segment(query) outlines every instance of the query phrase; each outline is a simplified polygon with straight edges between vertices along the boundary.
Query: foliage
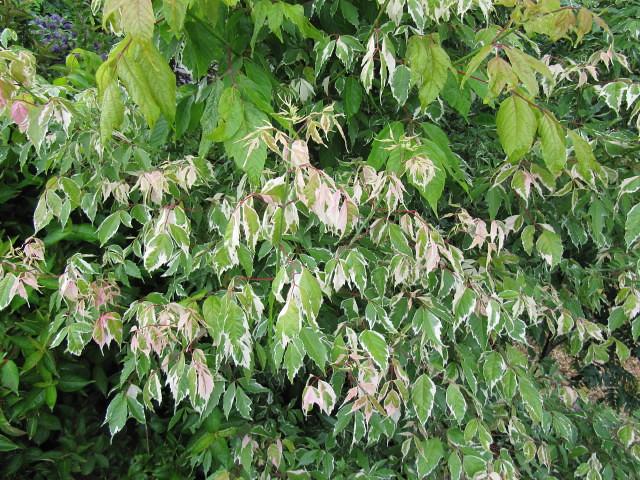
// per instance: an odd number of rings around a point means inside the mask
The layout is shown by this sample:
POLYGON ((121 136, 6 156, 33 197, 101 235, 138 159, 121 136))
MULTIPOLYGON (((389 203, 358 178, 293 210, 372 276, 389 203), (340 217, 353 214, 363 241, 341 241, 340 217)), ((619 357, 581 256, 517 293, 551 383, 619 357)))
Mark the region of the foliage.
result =
MULTIPOLYGON (((139 478, 575 478, 636 478, 640 465, 637 338, 640 334, 640 174, 638 167, 640 112, 637 6, 599 2, 577 6, 553 0, 366 1, 320 0, 304 4, 259 0, 94 0, 91 6, 115 43, 104 60, 84 32, 63 63, 38 71, 53 60, 8 28, 0 38, 0 137, 2 234, 0 273, 0 447, 3 475, 72 478, 94 475, 139 478)), ((93 22, 88 5, 69 7, 74 17, 93 22)), ((25 23, 48 12, 43 6, 25 11, 25 23)))

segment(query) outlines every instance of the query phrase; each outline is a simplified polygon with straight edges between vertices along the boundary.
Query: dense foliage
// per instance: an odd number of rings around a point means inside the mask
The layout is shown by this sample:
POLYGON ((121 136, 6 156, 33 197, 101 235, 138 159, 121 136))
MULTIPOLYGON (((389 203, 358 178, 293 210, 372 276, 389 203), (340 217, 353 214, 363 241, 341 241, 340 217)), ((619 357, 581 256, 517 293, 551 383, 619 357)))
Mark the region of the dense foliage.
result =
POLYGON ((640 199, 640 7, 631 2, 586 0, 583 5, 556 0, 315 0, 304 3, 269 0, 117 0, 33 2, 9 0, 0 5, 0 111, 0 473, 5 478, 282 478, 623 479, 639 477, 640 199))

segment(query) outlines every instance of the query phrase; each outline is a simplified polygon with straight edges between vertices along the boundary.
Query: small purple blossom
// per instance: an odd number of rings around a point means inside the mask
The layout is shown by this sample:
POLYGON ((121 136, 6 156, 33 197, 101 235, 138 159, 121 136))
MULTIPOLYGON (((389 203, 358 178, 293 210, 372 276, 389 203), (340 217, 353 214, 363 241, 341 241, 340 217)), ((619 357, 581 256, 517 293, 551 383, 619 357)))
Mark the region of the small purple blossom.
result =
POLYGON ((76 32, 72 30, 74 24, 70 21, 65 19, 60 15, 54 12, 54 14, 35 17, 30 23, 34 27, 34 35, 38 42, 46 49, 55 54, 65 53, 74 47, 77 36, 76 32))

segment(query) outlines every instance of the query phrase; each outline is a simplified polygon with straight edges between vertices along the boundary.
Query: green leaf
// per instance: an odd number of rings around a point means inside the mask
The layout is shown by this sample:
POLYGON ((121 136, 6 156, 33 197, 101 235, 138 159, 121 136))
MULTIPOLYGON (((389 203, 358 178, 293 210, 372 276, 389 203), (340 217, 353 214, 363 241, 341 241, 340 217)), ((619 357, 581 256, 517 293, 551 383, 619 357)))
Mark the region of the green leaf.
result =
POLYGON ((155 18, 151 0, 125 0, 121 2, 122 14, 122 20, 124 31, 135 38, 140 38, 144 40, 152 40, 155 18))
POLYGON ((531 149, 535 136, 537 127, 536 116, 529 103, 519 96, 515 95, 511 95, 501 103, 497 116, 497 131, 503 149, 511 161, 515 162, 524 156, 531 149))
POLYGON ((221 303, 221 310, 223 314, 222 331, 224 338, 223 343, 226 355, 231 357, 236 365, 242 366, 248 368, 251 362, 251 336, 246 316, 242 308, 226 295, 221 303))
POLYGON ((423 109, 436 99, 442 90, 446 82, 451 62, 449 56, 440 45, 437 35, 423 36, 414 36, 410 38, 407 44, 406 56, 411 72, 411 76, 412 84, 418 87, 420 103, 423 109))
POLYGON ((113 131, 120 127, 124 120, 124 105, 120 89, 116 82, 112 80, 106 88, 102 96, 100 119, 100 129, 101 141, 104 145, 111 137, 113 131))
POLYGON ((107 217, 105 219, 98 228, 97 235, 101 245, 102 246, 111 238, 115 235, 120 225, 121 217, 120 211, 116 211, 118 212, 113 213, 107 217))
POLYGON ((223 398, 223 411, 226 418, 228 418, 234 403, 236 395, 236 383, 230 383, 225 392, 223 398))
POLYGON ((425 338, 431 342, 431 343, 437 351, 441 352, 444 346, 441 340, 441 335, 442 325, 440 320, 433 312, 423 308, 418 308, 414 317, 414 325, 419 326, 425 338))
POLYGON ((560 175, 567 161, 566 136, 562 127, 551 112, 545 111, 540 116, 538 122, 538 133, 540 137, 542 156, 546 165, 550 172, 556 176, 560 175))
POLYGON ((603 177, 602 168, 596 160, 592 147, 589 142, 573 130, 568 130, 569 137, 573 145, 576 162, 576 167, 579 174, 589 183, 593 183, 596 177, 603 177))
POLYGON ((306 315, 308 320, 312 323, 314 323, 322 304, 322 293, 319 283, 313 274, 312 274, 305 268, 303 268, 299 282, 301 306, 306 315))
POLYGON ((506 365, 500 353, 496 352, 491 352, 486 356, 483 367, 483 374, 485 381, 491 390, 500 380, 501 380, 505 373, 506 369, 506 365))
POLYGON ((438 126, 432 123, 423 122, 421 126, 425 133, 444 154, 444 160, 443 164, 449 175, 467 192, 469 192, 469 186, 464 173, 461 168, 461 160, 460 156, 454 153, 450 146, 451 142, 445 132, 438 126))
POLYGON ((523 247, 525 251, 528 255, 532 254, 534 239, 535 229, 535 225, 527 225, 523 230, 521 234, 521 239, 523 247))
POLYGON ((444 448, 442 442, 439 438, 431 438, 421 443, 421 447, 418 452, 417 464, 416 465, 419 478, 424 478, 433 472, 440 462, 444 455, 444 448))
POLYGON ((107 408, 105 422, 108 423, 109 429, 112 437, 124 427, 128 417, 127 397, 122 393, 118 393, 112 400, 107 408))
POLYGON ((291 296, 288 300, 278 316, 275 329, 277 337, 284 345, 287 345, 290 340, 298 336, 302 325, 301 318, 301 314, 296 303, 291 296))
POLYGON ((640 236, 640 203, 638 203, 628 212, 627 217, 625 224, 625 241, 628 249, 635 243, 640 236))
POLYGON ((138 40, 130 38, 124 38, 112 51, 107 61, 100 68, 96 76, 101 76, 100 70, 111 69, 115 67, 118 77, 125 86, 132 99, 139 107, 149 125, 153 127, 161 114, 171 123, 175 120, 176 104, 176 82, 174 73, 151 41, 138 40))
POLYGON ((391 75, 390 81, 390 85, 393 96, 401 108, 406 102, 408 97, 411 77, 411 71, 404 65, 398 65, 391 75))
POLYGON ((360 344, 372 358, 376 364, 380 367, 383 373, 387 370, 389 351, 385 337, 380 333, 370 330, 366 330, 361 333, 359 337, 360 344))
POLYGON ((462 462, 457 452, 453 451, 450 455, 448 461, 448 467, 451 480, 460 480, 462 477, 462 462))
POLYGON ((307 354, 316 364, 324 373, 328 357, 327 349, 318 332, 308 327, 304 327, 300 332, 300 336, 307 354))
POLYGON ((19 373, 18 368, 15 363, 11 360, 7 360, 0 368, 0 382, 2 386, 8 389, 17 394, 19 385, 19 373))
POLYGON ((233 138, 239 130, 244 122, 244 105, 239 92, 236 88, 232 86, 223 90, 218 101, 217 112, 218 123, 216 128, 210 135, 210 139, 217 142, 227 141, 233 138))
POLYGON ((465 73, 461 82, 462 87, 475 72, 481 64, 491 52, 494 47, 492 43, 488 43, 479 50, 470 60, 465 73))
POLYGON ((381 170, 385 165, 389 157, 390 152, 389 149, 395 141, 396 143, 404 133, 404 125, 400 122, 392 122, 380 131, 373 141, 371 151, 367 159, 367 164, 371 166, 377 170, 381 170))
POLYGON ((16 450, 22 448, 4 435, 0 434, 0 452, 8 452, 16 450))
POLYGON ((464 418, 466 412, 467 406, 465 399, 458 385, 451 383, 448 387, 446 393, 446 402, 449 409, 459 424, 464 418))
POLYGON ((359 41, 355 37, 348 35, 340 35, 336 42, 335 51, 336 55, 344 65, 349 72, 355 59, 356 53, 361 52, 363 48, 359 41))
POLYGON ((165 20, 175 34, 181 33, 186 15, 187 10, 189 6, 190 0, 163 0, 163 11, 165 20))
POLYGON ((10 304, 12 300, 15 295, 15 287, 18 281, 17 277, 11 273, 6 273, 4 277, 0 281, 0 310, 4 309, 10 304))
POLYGON ((538 252, 549 265, 552 268, 561 261, 563 253, 563 245, 560 237, 555 233, 545 229, 536 242, 536 248, 538 252))
POLYGON ((527 376, 519 375, 518 378, 518 385, 521 398, 532 420, 537 423, 541 423, 543 416, 543 405, 542 398, 539 392, 532 382, 527 376))
POLYGON ((152 272, 168 262, 173 254, 173 242, 170 236, 166 233, 161 233, 153 238, 146 246, 143 258, 145 267, 148 272, 152 272))
POLYGON ((347 77, 345 81, 344 94, 344 109, 347 117, 351 117, 359 112, 363 95, 363 90, 358 80, 353 77, 347 77))
POLYGON ((431 414, 434 402, 436 390, 435 384, 432 381, 426 374, 421 374, 415 381, 411 390, 411 399, 419 421, 424 425, 431 414))
POLYGON ((473 290, 464 287, 463 293, 454 300, 454 309, 453 311, 457 326, 468 319, 475 309, 477 297, 473 290))
POLYGON ((400 226, 394 223, 390 223, 388 226, 389 231, 389 235, 391 242, 392 247, 395 251, 403 254, 412 258, 413 252, 409 246, 409 244, 400 226))
POLYGON ((423 144, 415 153, 415 155, 423 155, 431 161, 434 167, 433 177, 428 181, 426 185, 421 182, 419 178, 409 175, 409 183, 413 185, 427 201, 433 211, 437 216, 438 205, 438 201, 441 197, 443 193, 445 185, 446 175, 443 165, 447 162, 445 155, 435 143, 428 140, 423 140, 423 144))

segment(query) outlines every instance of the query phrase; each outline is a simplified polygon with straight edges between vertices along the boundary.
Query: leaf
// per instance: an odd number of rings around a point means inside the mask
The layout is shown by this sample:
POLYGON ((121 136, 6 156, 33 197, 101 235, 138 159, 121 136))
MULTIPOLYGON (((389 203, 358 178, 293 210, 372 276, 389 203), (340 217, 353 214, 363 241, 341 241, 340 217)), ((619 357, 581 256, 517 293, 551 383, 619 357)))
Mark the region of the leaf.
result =
POLYGON ((496 352, 491 352, 486 356, 483 367, 483 375, 485 380, 488 385, 490 390, 502 379, 506 370, 506 365, 500 353, 496 352))
POLYGON ((628 212, 627 217, 625 224, 625 241, 628 249, 635 243, 640 236, 640 202, 632 207, 630 211, 628 212))
POLYGON ((475 309, 477 296, 470 288, 464 288, 463 293, 454 299, 453 313, 456 320, 456 326, 467 320, 471 314, 475 309))
POLYGON ((329 59, 332 55, 335 49, 336 41, 328 38, 320 42, 316 43, 314 50, 315 52, 315 76, 318 77, 324 67, 329 59))
POLYGON ((439 438, 432 438, 422 442, 421 447, 418 452, 417 465, 417 471, 419 478, 424 478, 431 474, 438 465, 444 454, 444 449, 442 442, 439 438))
POLYGON ((107 407, 105 423, 108 423, 110 433, 112 437, 124 427, 128 417, 128 409, 126 396, 122 393, 118 393, 111 401, 107 407))
POLYGON ((344 109, 347 117, 351 117, 359 112, 362 100, 363 94, 362 88, 359 81, 352 77, 347 77, 345 81, 344 92, 344 109))
POLYGON ((404 125, 400 122, 393 122, 384 127, 376 136, 372 144, 372 147, 366 163, 377 170, 381 170, 385 165, 390 155, 389 148, 394 142, 397 142, 404 133, 404 125))
POLYGON ((320 288, 320 285, 314 275, 309 272, 306 268, 303 268, 299 282, 300 299, 302 308, 310 322, 314 323, 322 304, 322 292, 320 288))
POLYGON ((350 71, 353 63, 354 63, 356 53, 361 52, 363 48, 359 41, 355 37, 348 35, 340 35, 336 41, 335 50, 336 55, 344 65, 347 71, 350 71))
POLYGON ((365 330, 360 334, 359 339, 360 343, 374 361, 381 369, 383 373, 387 370, 389 351, 385 338, 382 334, 371 330, 365 330))
POLYGON ((422 36, 414 36, 410 38, 407 44, 406 56, 411 72, 411 76, 412 84, 418 87, 420 103, 423 109, 436 99, 442 90, 446 82, 448 74, 448 70, 451 66, 451 62, 448 55, 440 45, 436 35, 422 36))
POLYGON ((165 20, 175 34, 179 34, 183 27, 187 10, 190 2, 189 0, 163 0, 163 11, 165 20))
POLYGON ((6 273, 4 277, 0 281, 0 310, 7 308, 11 302, 15 295, 15 287, 18 282, 17 278, 14 274, 10 273, 6 273))
POLYGON ((421 125, 428 138, 443 152, 445 161, 442 163, 450 176, 467 192, 469 192, 469 186, 461 167, 461 160, 460 156, 454 153, 450 146, 451 143, 445 132, 438 126, 432 123, 421 123, 421 125))
POLYGON ((465 73, 463 77, 461 82, 461 86, 463 86, 478 68, 480 65, 494 48, 493 44, 488 43, 479 50, 470 60, 465 73))
POLYGON ((518 385, 520 394, 523 402, 532 420, 537 423, 541 423, 543 416, 543 405, 542 398, 538 390, 527 376, 521 375, 523 376, 518 376, 518 385))
POLYGON ((523 157, 531 148, 535 137, 536 129, 536 118, 534 113, 528 102, 516 95, 512 95, 504 100, 501 104, 497 116, 497 130, 500 141, 504 151, 513 163, 523 157))
POLYGON ((227 140, 224 144, 227 154, 234 159, 236 166, 247 174, 252 181, 257 182, 264 167, 267 154, 266 145, 258 138, 254 138, 258 143, 253 142, 247 138, 258 129, 270 125, 267 115, 248 102, 244 102, 243 105, 244 118, 240 128, 231 139, 227 140))
POLYGON ((226 141, 234 138, 244 122, 244 104, 241 99, 240 92, 233 86, 223 90, 218 101, 217 112, 218 123, 214 131, 210 134, 209 138, 214 141, 219 142, 226 141))
POLYGON ((448 387, 446 393, 446 402, 449 409, 454 416, 458 423, 461 423, 463 419, 466 412, 467 405, 459 386, 455 384, 451 383, 448 387))
POLYGON ((419 308, 416 312, 414 319, 414 325, 419 325, 425 338, 428 339, 437 351, 441 352, 444 346, 441 340, 441 335, 442 325, 440 320, 433 312, 423 308, 419 308))
POLYGON ((413 252, 409 246, 409 244, 400 226, 394 223, 390 223, 388 226, 390 239, 392 248, 397 252, 401 253, 412 258, 413 252))
POLYGON ((393 96, 401 108, 406 102, 408 97, 411 77, 411 71, 404 65, 398 65, 391 75, 390 81, 390 85, 393 96))
POLYGON ((107 217, 105 219, 98 228, 97 235, 101 245, 102 246, 111 238, 115 235, 120 225, 121 217, 120 211, 116 211, 118 212, 113 213, 107 217))
POLYGON ((300 336, 307 354, 316 364, 324 373, 328 357, 327 349, 318 332, 308 327, 304 327, 300 332, 300 336))
POLYGON ((136 38, 140 38, 146 40, 152 40, 155 19, 151 0, 125 0, 121 2, 122 14, 122 22, 125 32, 136 38))
POLYGON ((275 329, 277 337, 285 347, 289 342, 290 340, 298 336, 302 326, 301 319, 301 314, 296 303, 290 295, 285 305, 278 316, 275 329))
POLYGON ((124 120, 124 105, 120 89, 116 82, 112 80, 106 88, 102 96, 100 119, 100 131, 101 141, 104 145, 111 137, 113 131, 120 127, 124 120))
POLYGON ((228 418, 234 403, 236 395, 236 386, 235 381, 234 383, 230 383, 225 392, 223 398, 223 411, 226 418, 228 418))
POLYGON ((576 166, 578 172, 587 182, 592 183, 596 177, 602 177, 602 167, 597 162, 592 148, 588 141, 586 140, 576 132, 572 130, 567 130, 573 146, 577 165, 576 166))
POLYGON ((538 122, 538 133, 540 137, 542 156, 549 171, 557 177, 562 171, 567 161, 566 140, 564 131, 551 112, 545 111, 540 116, 538 122))
POLYGON ((445 155, 435 143, 428 140, 423 140, 423 144, 415 153, 415 155, 421 155, 425 157, 432 163, 434 168, 433 172, 433 176, 425 185, 416 178, 409 176, 409 182, 414 186, 427 201, 433 211, 437 216, 438 201, 442 195, 444 190, 446 175, 443 165, 447 162, 445 155))
POLYGON ((534 225, 527 225, 523 230, 521 234, 521 239, 523 247, 525 251, 530 256, 532 253, 534 241, 535 227, 534 225))
POLYGON ((504 89, 510 90, 516 87, 518 83, 517 77, 510 64, 499 56, 495 56, 488 62, 487 69, 487 73, 489 81, 488 90, 493 98, 498 97, 504 89))
POLYGON ((448 467, 451 480, 460 480, 462 477, 462 462, 458 454, 454 450, 450 455, 448 461, 448 467))
POLYGON ((173 242, 170 236, 166 233, 161 233, 155 237, 146 245, 145 252, 143 257, 145 269, 149 272, 152 272, 168 262, 173 254, 173 242))
POLYGON ((0 382, 2 386, 17 394, 19 385, 19 373, 18 368, 15 363, 11 360, 6 360, 4 364, 0 367, 0 382))
POLYGON ((411 390, 411 399, 419 421, 424 425, 431 414, 434 402, 436 389, 435 385, 432 381, 426 374, 421 374, 415 381, 411 390))
POLYGON ((16 450, 22 448, 4 435, 0 434, 0 452, 8 452, 16 450))
POLYGON ((555 233, 545 229, 536 242, 536 249, 538 252, 549 265, 552 268, 561 261, 563 253, 563 246, 560 237, 555 233))
POLYGON ((105 74, 105 70, 115 69, 120 80, 125 86, 130 96, 140 109, 149 125, 153 127, 161 114, 171 123, 175 120, 176 104, 176 84, 175 75, 164 59, 150 40, 144 40, 125 38, 112 51, 107 61, 101 66, 96 75, 99 78, 105 74))
POLYGON ((531 176, 529 173, 519 170, 515 172, 512 178, 511 184, 511 188, 525 201, 525 205, 528 205, 529 197, 531 190, 531 176))
POLYGON ((221 304, 221 310, 223 314, 222 332, 226 340, 223 343, 225 355, 231 357, 236 365, 242 366, 248 368, 251 362, 251 336, 246 316, 242 308, 229 298, 229 296, 225 296, 221 304))

